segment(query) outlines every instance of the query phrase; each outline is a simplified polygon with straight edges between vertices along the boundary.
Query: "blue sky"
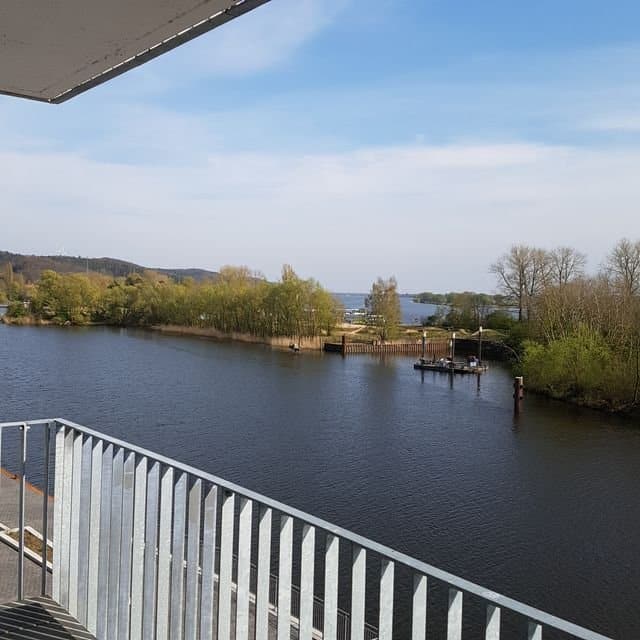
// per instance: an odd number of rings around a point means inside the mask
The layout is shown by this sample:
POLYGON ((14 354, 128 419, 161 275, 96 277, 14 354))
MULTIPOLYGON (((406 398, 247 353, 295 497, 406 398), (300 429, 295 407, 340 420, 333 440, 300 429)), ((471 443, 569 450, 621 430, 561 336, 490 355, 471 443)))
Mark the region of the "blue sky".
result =
POLYGON ((313 276, 333 290, 366 290, 377 276, 395 275, 403 291, 495 288, 487 266, 512 243, 524 242, 546 247, 568 244, 588 254, 592 271, 620 237, 640 238, 640 68, 639 5, 631 2, 454 2, 273 0, 265 6, 60 107, 0 97, 1 248, 19 252, 121 257, 150 265, 217 268, 225 264, 246 264, 275 279, 283 262, 291 263, 302 276, 313 276))

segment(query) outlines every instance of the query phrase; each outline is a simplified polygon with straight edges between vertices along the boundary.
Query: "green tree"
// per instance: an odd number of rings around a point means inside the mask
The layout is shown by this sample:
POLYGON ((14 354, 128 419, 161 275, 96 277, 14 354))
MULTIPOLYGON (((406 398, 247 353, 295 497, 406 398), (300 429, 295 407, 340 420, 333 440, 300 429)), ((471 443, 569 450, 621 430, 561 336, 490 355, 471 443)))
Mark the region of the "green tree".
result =
POLYGON ((385 341, 394 337, 397 335, 401 319, 400 299, 397 290, 397 281, 393 276, 386 280, 379 277, 373 284, 370 293, 365 300, 365 306, 371 319, 371 323, 377 328, 378 334, 381 340, 385 341))

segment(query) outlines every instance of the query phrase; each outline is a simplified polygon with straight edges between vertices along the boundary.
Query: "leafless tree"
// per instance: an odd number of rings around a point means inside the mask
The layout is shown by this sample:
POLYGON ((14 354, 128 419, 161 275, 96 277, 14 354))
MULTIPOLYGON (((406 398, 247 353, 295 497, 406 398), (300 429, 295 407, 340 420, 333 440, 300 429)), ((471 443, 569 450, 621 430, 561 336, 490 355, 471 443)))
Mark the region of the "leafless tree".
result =
POLYGON ((520 321, 529 316, 532 301, 535 296, 542 291, 549 279, 550 265, 549 254, 545 250, 524 245, 515 245, 495 263, 490 267, 490 271, 496 275, 499 289, 506 295, 513 299, 518 309, 518 316, 520 321))
POLYGON ((640 241, 633 242, 625 238, 618 242, 606 258, 604 269, 608 271, 613 283, 624 297, 631 297, 640 294, 640 241))
POLYGON ((587 260, 586 255, 570 247, 563 246, 552 250, 549 254, 549 273, 551 282, 558 285, 562 286, 572 281, 583 277, 585 273, 585 269, 587 260))

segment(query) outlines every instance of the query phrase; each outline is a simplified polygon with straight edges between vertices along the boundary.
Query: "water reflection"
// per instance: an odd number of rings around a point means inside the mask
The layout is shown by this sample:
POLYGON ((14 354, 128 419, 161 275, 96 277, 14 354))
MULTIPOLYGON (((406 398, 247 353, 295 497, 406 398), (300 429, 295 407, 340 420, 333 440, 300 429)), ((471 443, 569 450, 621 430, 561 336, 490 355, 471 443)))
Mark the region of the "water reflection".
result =
POLYGON ((640 596, 640 505, 636 497, 640 473, 640 432, 632 422, 568 406, 528 394, 520 417, 513 419, 513 377, 495 364, 484 376, 458 376, 413 370, 413 358, 307 354, 134 331, 99 329, 16 328, 0 326, 0 358, 4 371, 0 394, 3 421, 55 415, 65 416, 217 474, 304 509, 484 585, 616 637, 636 638, 640 620, 636 604, 640 596))

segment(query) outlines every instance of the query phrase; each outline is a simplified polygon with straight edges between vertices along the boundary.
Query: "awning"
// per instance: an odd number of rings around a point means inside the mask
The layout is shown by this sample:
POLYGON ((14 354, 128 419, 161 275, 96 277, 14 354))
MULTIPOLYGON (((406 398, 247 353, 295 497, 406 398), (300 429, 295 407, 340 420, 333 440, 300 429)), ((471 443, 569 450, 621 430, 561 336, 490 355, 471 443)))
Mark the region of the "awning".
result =
POLYGON ((54 103, 59 103, 112 78, 263 4, 269 0, 0 0, 0 93, 54 103))

